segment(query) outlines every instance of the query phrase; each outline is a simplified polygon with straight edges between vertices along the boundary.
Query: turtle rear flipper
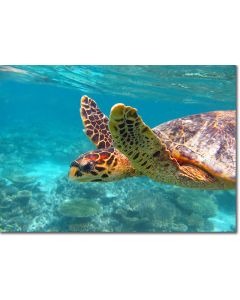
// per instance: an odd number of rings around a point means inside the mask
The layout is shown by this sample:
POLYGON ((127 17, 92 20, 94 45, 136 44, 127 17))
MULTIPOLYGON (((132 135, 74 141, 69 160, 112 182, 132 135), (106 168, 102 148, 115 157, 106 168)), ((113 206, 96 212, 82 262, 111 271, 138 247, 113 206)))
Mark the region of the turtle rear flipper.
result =
POLYGON ((95 144, 97 148, 108 148, 113 146, 113 143, 111 134, 109 130, 108 124, 109 120, 101 111, 98 107, 95 101, 87 96, 83 96, 81 99, 81 104, 80 113, 85 129, 84 131, 91 141, 95 144))
POLYGON ((148 126, 144 124, 140 116, 138 116, 136 109, 122 104, 118 104, 112 107, 110 118, 109 126, 114 142, 114 146, 127 156, 136 170, 149 177, 157 181, 172 182, 176 181, 176 174, 179 170, 176 160, 171 158, 166 147, 148 126))

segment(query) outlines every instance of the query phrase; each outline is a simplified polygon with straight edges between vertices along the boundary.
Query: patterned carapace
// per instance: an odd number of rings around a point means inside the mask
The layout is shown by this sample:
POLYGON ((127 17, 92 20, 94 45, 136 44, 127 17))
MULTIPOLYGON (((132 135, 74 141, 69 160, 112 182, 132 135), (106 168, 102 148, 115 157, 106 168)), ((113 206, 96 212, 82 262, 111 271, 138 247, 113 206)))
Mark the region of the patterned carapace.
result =
POLYGON ((236 181, 236 111, 215 111, 204 114, 198 114, 181 118, 164 123, 154 128, 153 131, 164 143, 170 151, 172 157, 176 158, 180 164, 187 162, 202 168, 214 176, 221 177, 234 182, 236 181))

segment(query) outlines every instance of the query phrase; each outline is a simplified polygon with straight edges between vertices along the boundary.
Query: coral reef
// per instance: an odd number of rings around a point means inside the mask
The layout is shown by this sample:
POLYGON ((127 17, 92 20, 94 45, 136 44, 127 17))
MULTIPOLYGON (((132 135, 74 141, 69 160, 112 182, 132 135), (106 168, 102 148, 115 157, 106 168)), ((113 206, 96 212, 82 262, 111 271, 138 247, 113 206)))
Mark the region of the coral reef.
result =
POLYGON ((122 224, 121 231, 147 231, 154 232, 158 231, 163 232, 198 232, 213 231, 213 225, 209 219, 209 217, 215 216, 217 212, 217 206, 215 202, 215 197, 207 192, 195 191, 190 191, 185 189, 177 188, 170 191, 163 187, 155 187, 144 190, 138 190, 130 192, 125 202, 126 205, 114 212, 122 224))
POLYGON ((124 228, 128 228, 137 231, 155 231, 160 230, 164 232, 167 231, 173 231, 174 219, 177 213, 177 209, 170 200, 168 195, 163 189, 159 188, 154 188, 150 190, 137 190, 129 193, 126 202, 127 206, 123 209, 118 209, 116 212, 120 217, 123 223, 125 223, 124 228))
POLYGON ((216 202, 219 208, 229 214, 235 214, 237 209, 236 204, 236 191, 234 190, 229 190, 225 191, 216 191, 215 194, 216 198, 216 202), (226 202, 226 198, 228 199, 226 202))
POLYGON ((98 214, 100 210, 100 205, 95 202, 90 200, 80 199, 76 199, 74 200, 66 201, 62 203, 59 207, 59 212, 62 216, 76 218, 86 218, 93 217, 98 214))
POLYGON ((36 181, 36 177, 31 176, 27 176, 21 173, 22 172, 16 173, 13 169, 13 173, 8 173, 10 174, 5 175, 6 178, 17 185, 22 186, 33 183, 36 181))
POLYGON ((200 215, 204 217, 211 217, 215 215, 217 211, 217 204, 213 201, 216 199, 211 196, 211 197, 204 192, 194 190, 189 193, 189 191, 185 190, 184 189, 176 199, 176 201, 177 205, 188 212, 193 213, 200 215))
POLYGON ((22 191, 18 191, 16 195, 15 195, 13 199, 21 205, 25 206, 26 205, 28 204, 32 197, 32 192, 28 190, 20 190, 22 191))
POLYGON ((39 203, 39 199, 38 195, 41 193, 36 184, 31 184, 30 190, 22 189, 17 182, 17 184, 13 182, 9 183, 8 179, 0 180, 2 184, 0 192, 0 227, 3 232, 25 232, 30 231, 29 226, 35 216, 41 213, 42 207, 41 203, 39 203))

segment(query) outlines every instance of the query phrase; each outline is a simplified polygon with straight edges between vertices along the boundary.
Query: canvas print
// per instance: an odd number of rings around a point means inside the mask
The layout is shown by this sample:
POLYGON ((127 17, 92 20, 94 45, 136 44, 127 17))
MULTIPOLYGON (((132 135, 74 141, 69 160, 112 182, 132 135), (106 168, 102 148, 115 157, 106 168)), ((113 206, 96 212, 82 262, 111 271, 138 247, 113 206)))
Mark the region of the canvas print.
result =
POLYGON ((17 232, 34 232, 75 233, 88 232, 111 233, 136 232, 161 233, 236 232, 236 66, 207 66, 109 65, 8 65, 0 67, 0 231, 4 233, 17 232))

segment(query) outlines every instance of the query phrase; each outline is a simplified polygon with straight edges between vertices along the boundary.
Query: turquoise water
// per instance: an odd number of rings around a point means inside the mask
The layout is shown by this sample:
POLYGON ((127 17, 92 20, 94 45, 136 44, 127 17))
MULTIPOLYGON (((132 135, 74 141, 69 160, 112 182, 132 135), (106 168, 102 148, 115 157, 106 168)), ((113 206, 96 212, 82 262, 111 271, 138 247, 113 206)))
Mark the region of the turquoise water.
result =
POLYGON ((216 110, 236 109, 236 66, 0 66, 0 230, 4 232, 215 232, 236 232, 236 194, 234 190, 226 191, 205 191, 186 189, 154 182, 147 178, 131 178, 109 183, 76 183, 68 180, 67 175, 71 161, 84 152, 94 149, 93 145, 84 134, 79 114, 79 101, 82 95, 87 95, 95 100, 107 116, 113 104, 120 102, 136 107, 146 123, 152 127, 169 120, 192 114, 216 110))

